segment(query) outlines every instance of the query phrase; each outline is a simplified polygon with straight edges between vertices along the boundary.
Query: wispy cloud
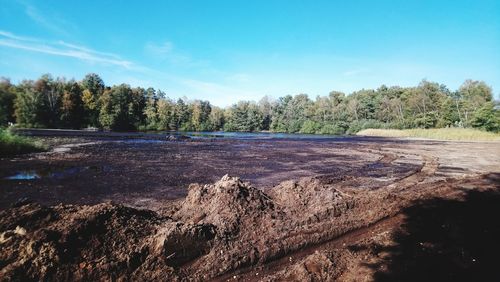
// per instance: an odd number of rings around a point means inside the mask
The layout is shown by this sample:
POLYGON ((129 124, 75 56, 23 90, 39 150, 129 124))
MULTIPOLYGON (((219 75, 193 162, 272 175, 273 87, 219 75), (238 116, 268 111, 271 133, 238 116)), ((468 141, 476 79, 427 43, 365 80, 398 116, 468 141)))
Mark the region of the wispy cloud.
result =
POLYGON ((30 18, 33 22, 51 32, 67 37, 71 35, 70 30, 74 31, 75 27, 72 23, 65 20, 59 15, 52 13, 48 15, 40 10, 35 5, 24 0, 19 0, 17 1, 24 9, 25 15, 30 18))
MULTIPOLYGON (((176 86, 174 95, 183 95, 200 98, 209 97, 211 101, 217 105, 225 106, 243 99, 247 100, 253 98, 258 93, 237 87, 229 86, 235 82, 245 82, 249 80, 249 75, 241 73, 237 73, 233 75, 222 76, 229 84, 202 80, 191 77, 186 77, 180 76, 133 62, 125 59, 116 54, 95 50, 88 47, 62 41, 51 41, 19 35, 6 31, 0 30, 0 46, 26 51, 71 58, 92 64, 98 63, 111 68, 113 74, 121 74, 115 78, 115 83, 126 82, 133 85, 145 87, 160 83, 170 88, 175 85, 176 86)), ((158 46, 157 53, 165 52, 171 55, 168 44, 163 44, 163 46, 158 46)))
POLYGON ((66 43, 62 41, 53 42, 29 37, 19 36, 9 32, 0 30, 0 46, 4 46, 12 48, 25 50, 47 54, 58 56, 69 57, 92 63, 99 63, 115 65, 129 69, 133 67, 133 63, 129 61, 121 59, 118 55, 96 51, 86 47, 73 44, 66 43))
POLYGON ((178 66, 189 67, 201 67, 209 65, 207 61, 193 59, 189 54, 180 51, 176 49, 173 43, 169 41, 164 41, 166 42, 158 43, 150 42, 146 43, 144 49, 147 55, 161 61, 166 61, 171 64, 178 66))
POLYGON ((174 47, 172 42, 167 41, 160 44, 156 44, 151 42, 148 42, 145 46, 145 50, 151 54, 157 56, 162 57, 166 57, 172 52, 174 47))
POLYGON ((182 79, 181 83, 194 90, 194 94, 202 96, 210 96, 212 102, 218 105, 229 105, 236 102, 240 100, 249 100, 253 99, 257 96, 263 96, 265 93, 257 93, 254 91, 250 91, 238 88, 235 88, 228 86, 216 83, 203 81, 192 79, 182 79))
POLYGON ((0 30, 0 36, 1 36, 14 40, 25 41, 38 42, 38 39, 28 37, 20 36, 13 34, 9 32, 0 30))
POLYGON ((111 53, 97 51, 87 48, 83 46, 67 43, 63 41, 58 41, 57 43, 62 46, 77 50, 84 52, 91 53, 117 59, 119 60, 120 58, 118 55, 111 53))
POLYGON ((197 97, 203 99, 210 97, 210 102, 220 106, 227 106, 240 100, 249 100, 254 99, 256 95, 264 96, 264 94, 238 87, 234 87, 229 84, 215 82, 175 75, 154 69, 142 66, 135 69, 148 77, 146 78, 156 82, 160 81, 172 83, 172 85, 181 86, 174 89, 178 92, 172 93, 178 96, 197 97))

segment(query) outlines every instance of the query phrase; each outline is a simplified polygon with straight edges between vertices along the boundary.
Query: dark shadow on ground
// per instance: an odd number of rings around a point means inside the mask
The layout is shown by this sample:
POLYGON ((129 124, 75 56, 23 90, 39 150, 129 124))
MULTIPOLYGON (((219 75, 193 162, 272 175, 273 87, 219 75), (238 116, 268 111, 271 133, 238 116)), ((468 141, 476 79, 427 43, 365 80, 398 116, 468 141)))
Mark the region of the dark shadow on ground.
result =
POLYGON ((485 192, 470 189, 475 187, 468 187, 465 197, 460 200, 435 199, 420 202, 416 205, 403 211, 407 217, 394 239, 396 245, 392 247, 383 247, 377 251, 385 251, 391 254, 381 263, 369 266, 377 270, 374 279, 378 281, 500 281, 500 174, 491 174, 488 180, 496 189, 485 192))

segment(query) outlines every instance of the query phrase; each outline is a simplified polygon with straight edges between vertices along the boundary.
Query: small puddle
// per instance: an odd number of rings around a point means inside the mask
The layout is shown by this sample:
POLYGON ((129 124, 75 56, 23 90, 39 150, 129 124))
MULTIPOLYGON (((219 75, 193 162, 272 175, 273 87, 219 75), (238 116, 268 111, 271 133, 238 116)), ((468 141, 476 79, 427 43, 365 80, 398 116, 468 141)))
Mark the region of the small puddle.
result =
POLYGON ((37 171, 31 170, 27 171, 22 171, 18 172, 14 175, 6 177, 3 179, 12 180, 32 180, 41 178, 37 171))
POLYGON ((28 170, 24 170, 16 172, 16 174, 9 176, 3 178, 9 180, 25 180, 50 179, 61 179, 81 173, 86 171, 103 172, 110 171, 110 168, 106 166, 84 166, 82 167, 78 167, 56 168, 50 169, 28 170))
POLYGON ((371 170, 383 168, 385 167, 385 164, 377 161, 377 162, 372 163, 365 165, 365 169, 371 170))

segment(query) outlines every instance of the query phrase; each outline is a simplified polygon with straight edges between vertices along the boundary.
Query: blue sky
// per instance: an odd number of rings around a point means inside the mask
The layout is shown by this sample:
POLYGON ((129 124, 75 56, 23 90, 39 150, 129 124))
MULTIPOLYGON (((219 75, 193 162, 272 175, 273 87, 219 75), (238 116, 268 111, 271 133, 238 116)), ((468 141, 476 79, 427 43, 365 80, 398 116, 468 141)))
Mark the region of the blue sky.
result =
POLYGON ((332 1, 295 1, 291 0, 239 1, 190 1, 186 0, 156 1, 27 1, 0 0, 0 76, 9 77, 15 83, 24 78, 34 79, 45 73, 79 79, 89 72, 99 73, 108 86, 124 82, 137 86, 161 88, 172 98, 184 96, 189 98, 206 99, 219 106, 225 106, 242 99, 257 100, 266 94, 275 97, 291 94, 306 93, 313 97, 327 94, 332 90, 349 92, 363 88, 375 88, 383 84, 389 85, 414 86, 423 78, 445 84, 454 91, 467 78, 483 80, 493 88, 496 98, 500 92, 500 1, 332 1))

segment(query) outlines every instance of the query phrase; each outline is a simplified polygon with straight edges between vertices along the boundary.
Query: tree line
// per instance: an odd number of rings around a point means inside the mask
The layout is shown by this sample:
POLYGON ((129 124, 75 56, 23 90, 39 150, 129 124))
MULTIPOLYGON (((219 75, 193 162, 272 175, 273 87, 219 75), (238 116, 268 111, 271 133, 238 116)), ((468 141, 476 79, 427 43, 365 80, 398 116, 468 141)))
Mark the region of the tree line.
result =
POLYGON ((36 80, 24 80, 15 85, 5 78, 0 79, 0 127, 13 122, 21 127, 78 129, 88 127, 119 131, 136 130, 224 131, 258 131, 267 130, 276 132, 320 134, 350 134, 366 128, 395 128, 399 129, 414 128, 470 127, 496 132, 500 131, 500 108, 498 102, 493 101, 492 88, 482 81, 466 80, 457 91, 450 91, 445 85, 424 80, 414 87, 381 86, 377 89, 363 89, 347 95, 341 92, 333 91, 326 96, 318 96, 313 100, 306 94, 288 95, 275 99, 266 96, 259 101, 242 101, 225 108, 216 107, 205 100, 169 99, 163 91, 151 88, 131 87, 126 84, 107 86, 97 74, 88 74, 80 81, 55 78, 47 73, 36 80))

